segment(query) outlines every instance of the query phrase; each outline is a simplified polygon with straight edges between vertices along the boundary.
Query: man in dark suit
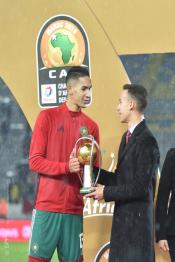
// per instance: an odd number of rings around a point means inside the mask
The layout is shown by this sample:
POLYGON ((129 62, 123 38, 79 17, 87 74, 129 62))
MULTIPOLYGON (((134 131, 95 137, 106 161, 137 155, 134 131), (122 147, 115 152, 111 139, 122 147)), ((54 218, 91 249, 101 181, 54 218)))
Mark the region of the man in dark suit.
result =
POLYGON ((156 176, 156 172, 159 162, 159 151, 157 143, 154 137, 148 128, 144 119, 143 112, 147 104, 147 92, 145 88, 139 85, 129 84, 123 85, 123 88, 119 100, 119 104, 117 110, 119 114, 121 122, 128 124, 128 131, 123 135, 119 149, 117 167, 114 173, 109 172, 102 169, 99 181, 98 182, 104 186, 94 187, 94 192, 86 196, 89 196, 99 200, 103 199, 106 201, 115 201, 115 207, 111 235, 109 262, 151 262, 155 261, 154 252, 153 213, 154 188, 156 176))
POLYGON ((171 148, 167 153, 164 164, 162 170, 160 180, 157 200, 156 211, 156 240, 161 250, 170 252, 171 260, 173 262, 175 262, 175 148, 171 148))

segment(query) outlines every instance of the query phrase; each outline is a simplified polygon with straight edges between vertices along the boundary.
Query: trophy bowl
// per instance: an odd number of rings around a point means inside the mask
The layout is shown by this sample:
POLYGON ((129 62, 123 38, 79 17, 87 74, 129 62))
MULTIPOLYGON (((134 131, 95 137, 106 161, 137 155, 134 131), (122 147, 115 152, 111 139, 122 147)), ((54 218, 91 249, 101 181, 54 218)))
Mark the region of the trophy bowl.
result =
POLYGON ((93 151, 92 148, 92 143, 86 142, 80 146, 78 150, 77 156, 79 161, 82 165, 90 165, 91 163, 94 164, 96 160, 97 156, 97 150, 96 146, 93 147, 93 151))

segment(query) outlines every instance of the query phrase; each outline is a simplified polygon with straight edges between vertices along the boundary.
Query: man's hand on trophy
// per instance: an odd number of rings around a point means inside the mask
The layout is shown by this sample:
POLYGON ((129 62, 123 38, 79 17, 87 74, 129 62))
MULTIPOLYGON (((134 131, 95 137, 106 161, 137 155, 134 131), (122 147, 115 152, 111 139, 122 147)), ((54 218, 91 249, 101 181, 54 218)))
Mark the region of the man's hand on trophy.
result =
POLYGON ((80 164, 78 158, 76 158, 71 155, 69 161, 68 165, 69 167, 69 172, 72 173, 76 173, 80 171, 80 164))
POLYGON ((93 187, 91 188, 93 192, 85 195, 86 198, 90 197, 98 200, 102 200, 103 198, 104 186, 99 184, 98 185, 97 187, 93 187))

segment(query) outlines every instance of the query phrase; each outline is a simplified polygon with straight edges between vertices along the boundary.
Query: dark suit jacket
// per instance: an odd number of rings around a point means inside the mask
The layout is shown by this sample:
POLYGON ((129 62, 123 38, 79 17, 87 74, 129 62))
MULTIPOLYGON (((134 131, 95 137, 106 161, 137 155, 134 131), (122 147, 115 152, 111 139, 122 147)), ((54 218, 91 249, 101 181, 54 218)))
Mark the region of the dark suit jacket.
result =
POLYGON ((172 235, 175 236, 175 148, 171 148, 168 152, 166 156, 164 164, 162 170, 159 187, 157 200, 156 211, 156 241, 168 239, 167 238, 168 235, 172 235), (170 194, 171 194, 171 198, 170 198, 170 194), (169 197, 170 199, 170 203, 169 201, 169 197))
POLYGON ((125 145, 125 139, 126 133, 123 135, 119 150, 117 167, 114 174, 101 169, 101 175, 99 179, 99 183, 106 185, 104 189, 104 197, 105 201, 116 201, 115 205, 111 235, 110 254, 109 262, 154 262, 153 212, 153 200, 156 171, 159 163, 159 151, 157 143, 155 139, 147 127, 144 119, 135 129, 127 145, 125 145))

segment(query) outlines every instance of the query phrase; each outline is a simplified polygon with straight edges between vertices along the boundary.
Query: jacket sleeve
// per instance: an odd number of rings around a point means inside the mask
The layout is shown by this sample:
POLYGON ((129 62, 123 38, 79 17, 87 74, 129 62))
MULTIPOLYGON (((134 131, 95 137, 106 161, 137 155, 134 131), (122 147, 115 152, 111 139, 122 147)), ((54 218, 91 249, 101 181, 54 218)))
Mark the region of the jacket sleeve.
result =
MULTIPOLYGON (((107 171, 103 169, 101 169, 100 172, 99 177, 97 183, 107 186, 116 184, 116 177, 115 173, 107 171)), ((95 177, 97 177, 97 176, 99 169, 98 167, 94 167, 94 168, 93 172, 95 177)))
POLYGON ((144 198, 148 194, 149 188, 152 182, 152 178, 158 166, 159 160, 159 152, 156 141, 151 137, 150 137, 146 139, 140 147, 140 150, 137 158, 136 167, 136 171, 134 177, 134 178, 131 183, 110 186, 106 186, 104 189, 104 197, 105 201, 130 201, 144 198))
POLYGON ((175 151, 174 149, 170 149, 167 154, 165 160, 162 170, 159 186, 157 199, 156 208, 156 241, 163 240, 167 239, 166 233, 166 229, 168 210, 168 205, 170 196, 172 181, 172 174, 174 173, 175 163, 174 165, 175 157, 175 151))
POLYGON ((32 136, 29 155, 29 166, 31 170, 31 171, 42 174, 47 175, 55 176, 68 172, 68 164, 64 162, 59 162, 51 161, 46 158, 49 127, 49 117, 45 109, 44 111, 41 111, 36 121, 32 136))

